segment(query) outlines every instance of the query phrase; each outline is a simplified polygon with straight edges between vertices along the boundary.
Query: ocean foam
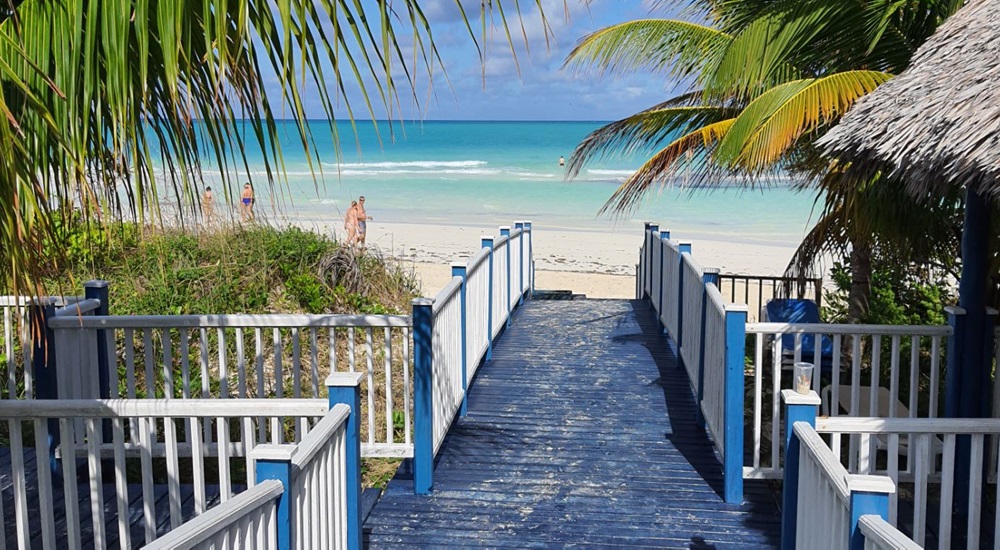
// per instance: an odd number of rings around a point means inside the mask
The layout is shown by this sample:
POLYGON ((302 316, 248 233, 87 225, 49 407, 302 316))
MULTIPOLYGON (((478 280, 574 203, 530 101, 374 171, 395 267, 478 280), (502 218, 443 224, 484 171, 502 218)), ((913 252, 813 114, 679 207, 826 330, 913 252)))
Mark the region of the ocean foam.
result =
POLYGON ((351 169, 387 169, 410 168, 435 169, 442 168, 473 168, 487 165, 487 161, 477 160, 462 160, 454 161, 432 160, 420 160, 416 161, 379 162, 365 163, 330 163, 324 162, 324 166, 338 167, 345 171, 351 169))

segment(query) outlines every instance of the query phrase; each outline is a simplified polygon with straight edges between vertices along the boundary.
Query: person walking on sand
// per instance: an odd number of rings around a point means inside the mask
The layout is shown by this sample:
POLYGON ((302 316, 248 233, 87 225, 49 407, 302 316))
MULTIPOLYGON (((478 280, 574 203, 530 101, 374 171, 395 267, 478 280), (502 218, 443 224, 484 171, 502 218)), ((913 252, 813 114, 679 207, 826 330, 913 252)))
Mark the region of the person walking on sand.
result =
POLYGON ((349 246, 353 247, 354 243, 357 238, 358 223, 357 208, 358 202, 353 200, 350 207, 345 214, 344 227, 347 234, 346 243, 349 246))
POLYGON ((255 202, 254 192, 250 183, 245 183, 241 198, 241 218, 245 221, 253 221, 254 219, 253 207, 255 202))
POLYGON ((360 244, 361 248, 364 248, 366 240, 367 226, 366 222, 373 219, 372 217, 367 215, 365 208, 365 197, 360 195, 356 209, 357 219, 357 240, 360 244))
POLYGON ((214 210, 212 187, 206 187, 206 188, 202 198, 202 205, 204 221, 206 225, 210 225, 212 221, 214 210))

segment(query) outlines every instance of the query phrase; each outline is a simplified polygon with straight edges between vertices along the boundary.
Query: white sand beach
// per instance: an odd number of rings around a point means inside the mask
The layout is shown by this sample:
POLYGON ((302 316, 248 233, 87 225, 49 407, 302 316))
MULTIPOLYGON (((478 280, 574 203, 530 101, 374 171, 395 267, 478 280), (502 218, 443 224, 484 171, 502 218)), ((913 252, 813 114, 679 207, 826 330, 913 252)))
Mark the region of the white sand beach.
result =
MULTIPOLYGON (((544 290, 569 290, 595 298, 628 298, 634 296, 634 272, 641 240, 641 228, 632 226, 603 231, 584 229, 547 228, 543 223, 533 221, 536 268, 536 288, 544 290)), ((479 250, 481 236, 499 234, 498 227, 492 226, 372 222, 368 223, 368 245, 376 247, 412 265, 421 280, 423 293, 431 296, 446 283, 450 276, 450 262, 464 260, 479 250)), ((692 243, 694 258, 705 267, 718 267, 725 273, 776 275, 782 272, 794 249, 790 246, 773 246, 716 240, 696 239, 692 243)), ((342 221, 296 220, 296 224, 323 232, 342 233, 342 221)))

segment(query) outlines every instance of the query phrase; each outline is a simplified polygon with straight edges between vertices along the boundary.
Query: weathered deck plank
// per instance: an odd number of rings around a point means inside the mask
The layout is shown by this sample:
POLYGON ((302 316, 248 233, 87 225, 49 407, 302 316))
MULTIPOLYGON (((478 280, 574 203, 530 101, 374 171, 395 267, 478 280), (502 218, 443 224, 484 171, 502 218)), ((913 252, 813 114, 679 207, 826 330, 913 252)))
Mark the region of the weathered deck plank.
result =
POLYGON ((647 305, 627 300, 529 301, 495 347, 493 361, 482 367, 469 395, 469 415, 455 422, 440 452, 434 474, 434 495, 426 497, 412 495, 412 482, 403 470, 392 480, 365 525, 371 547, 449 547, 478 546, 527 548, 570 545, 652 547, 774 547, 779 541, 780 517, 774 497, 763 484, 747 483, 745 505, 726 505, 721 498, 721 467, 706 435, 694 427, 695 406, 685 374, 677 365, 647 305))

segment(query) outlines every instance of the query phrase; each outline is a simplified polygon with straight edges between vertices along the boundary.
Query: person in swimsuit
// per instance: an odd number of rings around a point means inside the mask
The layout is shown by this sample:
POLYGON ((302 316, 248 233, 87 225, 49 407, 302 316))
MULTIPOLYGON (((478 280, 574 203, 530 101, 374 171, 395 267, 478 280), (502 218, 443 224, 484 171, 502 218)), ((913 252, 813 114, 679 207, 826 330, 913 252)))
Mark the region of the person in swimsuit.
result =
POLYGON ((214 205, 213 202, 213 195, 211 186, 206 188, 202 198, 202 204, 204 221, 206 225, 210 225, 212 222, 214 205))
POLYGON ((358 232, 357 239, 360 243, 361 247, 364 248, 366 239, 366 221, 374 219, 367 215, 364 204, 365 204, 365 196, 360 196, 358 200, 357 211, 357 220, 358 232))
POLYGON ((255 201, 254 194, 251 184, 249 182, 245 183, 241 199, 242 204, 241 209, 241 218, 246 221, 253 221, 254 219, 253 206, 255 201))
POLYGON ((353 246, 357 238, 358 223, 357 212, 357 201, 353 201, 345 216, 344 227, 347 234, 346 244, 349 246, 353 246))

